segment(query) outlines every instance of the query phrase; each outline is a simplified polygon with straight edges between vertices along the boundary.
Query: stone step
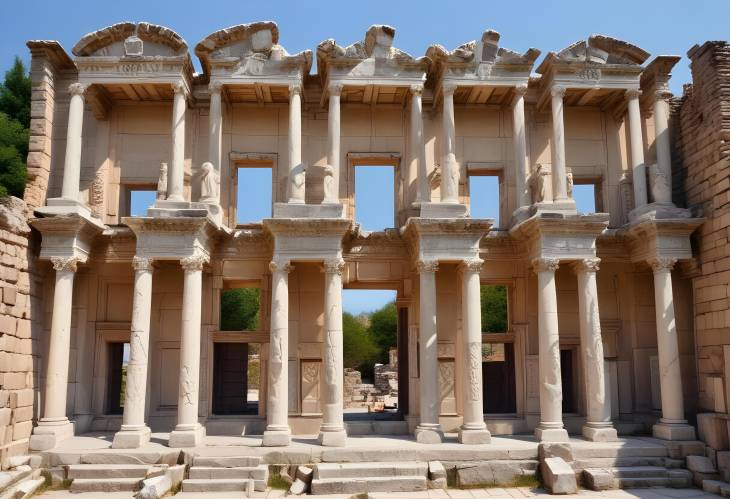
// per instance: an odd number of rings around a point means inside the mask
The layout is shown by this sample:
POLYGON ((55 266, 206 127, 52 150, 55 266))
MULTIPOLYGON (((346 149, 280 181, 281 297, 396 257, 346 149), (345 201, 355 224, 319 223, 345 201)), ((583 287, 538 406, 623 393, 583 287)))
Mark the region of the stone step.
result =
POLYGON ((321 479, 354 478, 368 478, 372 477, 383 478, 387 477, 420 476, 426 477, 428 470, 428 462, 363 462, 361 463, 319 463, 314 466, 314 479, 321 479))
POLYGON ((189 478, 194 479, 225 479, 229 478, 242 479, 246 479, 250 478, 254 479, 267 481, 269 473, 268 466, 264 465, 256 467, 232 467, 228 468, 195 466, 191 467, 189 471, 189 478))
POLYGON ((192 466, 197 467, 213 467, 226 468, 249 467, 255 467, 261 464, 261 456, 194 456, 192 466))
POLYGON ((206 492, 245 492, 249 498, 255 489, 255 485, 253 479, 185 479, 182 483, 182 492, 195 492, 199 493, 206 492))
POLYGON ((74 492, 115 492, 134 491, 139 490, 142 478, 116 478, 104 479, 82 478, 77 478, 72 481, 69 491, 74 492))
POLYGON ((630 467, 616 467, 611 470, 614 476, 621 479, 626 478, 663 478, 668 476, 668 471, 665 467, 643 466, 632 466, 630 467))
POLYGON ((590 468, 583 470, 583 477, 586 487, 595 490, 602 490, 655 487, 687 487, 691 485, 692 475, 689 471, 681 469, 669 469, 661 467, 639 466, 635 467, 601 468, 590 468))
POLYGON ((574 469, 579 470, 590 468, 610 468, 623 467, 650 466, 665 467, 667 464, 667 458, 661 457, 606 457, 604 458, 599 458, 577 459, 573 461, 572 465, 574 469))
POLYGON ((347 478, 333 478, 313 479, 311 485, 311 494, 315 495, 332 494, 353 494, 373 492, 402 492, 427 491, 427 480, 425 476, 387 476, 389 477, 347 478))
POLYGON ((67 466, 67 479, 103 479, 126 478, 136 478, 145 479, 153 467, 145 465, 123 464, 76 464, 67 466))

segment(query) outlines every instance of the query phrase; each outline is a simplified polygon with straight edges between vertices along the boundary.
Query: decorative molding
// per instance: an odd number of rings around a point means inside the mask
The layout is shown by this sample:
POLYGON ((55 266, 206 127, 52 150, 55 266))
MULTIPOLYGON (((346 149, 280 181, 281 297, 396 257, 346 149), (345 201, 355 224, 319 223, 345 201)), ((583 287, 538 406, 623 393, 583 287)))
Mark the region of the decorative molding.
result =
POLYGON ((201 271, 206 263, 209 261, 208 257, 201 255, 193 255, 181 259, 180 262, 181 265, 185 271, 201 271))
POLYGON ((465 272, 480 273, 484 262, 484 260, 477 258, 470 258, 468 259, 464 259, 461 263, 461 267, 465 272))
POLYGON ((422 273, 426 272, 435 273, 438 269, 439 264, 438 260, 418 260, 416 264, 417 270, 418 273, 422 273))
POLYGON ((555 272, 559 268, 560 260, 556 258, 535 258, 532 262, 533 270, 537 273, 546 271, 555 272))
POLYGON ((152 258, 148 258, 144 257, 134 256, 132 261, 132 265, 135 271, 153 271, 154 261, 152 258))
POLYGON ((72 95, 79 95, 83 96, 86 91, 88 87, 88 85, 76 82, 69 85, 68 90, 69 94, 72 95))
POLYGON ((302 92, 302 85, 299 83, 293 83, 288 86, 290 97, 296 94, 301 96, 302 92))
POLYGON ((289 260, 272 260, 269 264, 269 269, 271 273, 280 272, 290 273, 294 268, 294 267, 289 260))
POLYGON ((677 258, 667 257, 656 257, 649 260, 648 259, 648 263, 652 269, 655 273, 660 272, 671 272, 674 266, 677 262, 677 258))
POLYGON ((66 271, 77 272, 77 265, 80 263, 84 263, 80 258, 76 257, 51 257, 51 262, 55 271, 66 271))
POLYGON ((323 264, 323 269, 324 273, 329 274, 333 274, 342 275, 345 265, 345 261, 341 258, 333 259, 325 260, 323 264))
POLYGON ((576 272, 598 272, 601 259, 596 257, 597 258, 588 258, 576 261, 574 267, 576 272))

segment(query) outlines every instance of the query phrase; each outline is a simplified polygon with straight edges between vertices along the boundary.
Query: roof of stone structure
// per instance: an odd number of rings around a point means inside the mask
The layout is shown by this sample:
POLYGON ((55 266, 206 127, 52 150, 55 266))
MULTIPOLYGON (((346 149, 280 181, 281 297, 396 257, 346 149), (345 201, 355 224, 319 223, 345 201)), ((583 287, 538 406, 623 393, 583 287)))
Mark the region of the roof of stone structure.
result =
POLYGON ((536 70, 540 73, 544 73, 551 63, 571 63, 580 62, 601 65, 615 65, 640 66, 649 58, 650 54, 639 47, 627 42, 603 35, 593 34, 586 40, 580 40, 557 52, 550 52, 536 70))
POLYGON ((52 40, 31 40, 26 43, 26 45, 32 53, 40 52, 44 52, 49 59, 57 68, 62 70, 75 68, 73 61, 68 55, 58 41, 52 40))
POLYGON ((364 61, 370 59, 389 61, 393 66, 422 66, 425 70, 431 61, 426 57, 414 57, 392 45, 396 30, 392 27, 387 25, 372 25, 366 32, 364 39, 345 47, 338 45, 334 39, 328 39, 321 42, 317 48, 317 61, 318 73, 324 77, 330 64, 335 64, 345 66, 355 66, 364 61))
POLYGON ((166 27, 145 22, 136 23, 130 22, 121 22, 84 35, 72 49, 72 53, 78 57, 98 55, 98 56, 115 55, 103 52, 103 49, 120 42, 122 43, 132 36, 136 36, 144 42, 149 42, 163 45, 169 48, 172 55, 178 56, 187 53, 187 45, 184 39, 174 31, 166 27))
POLYGON ((540 54, 540 50, 530 47, 525 53, 521 54, 515 51, 497 46, 501 35, 495 30, 486 30, 479 41, 474 40, 464 44, 451 51, 438 44, 432 45, 427 49, 426 55, 435 62, 450 63, 469 63, 475 66, 481 63, 498 63, 505 64, 532 65, 540 54))
POLYGON ((241 60, 253 57, 268 61, 295 62, 299 60, 304 66, 305 74, 311 67, 312 53, 309 49, 291 56, 279 43, 279 30, 277 24, 272 21, 263 21, 246 24, 241 24, 222 29, 212 33, 199 42, 195 48, 195 53, 201 61, 201 65, 205 73, 209 73, 211 60, 233 58, 241 60))

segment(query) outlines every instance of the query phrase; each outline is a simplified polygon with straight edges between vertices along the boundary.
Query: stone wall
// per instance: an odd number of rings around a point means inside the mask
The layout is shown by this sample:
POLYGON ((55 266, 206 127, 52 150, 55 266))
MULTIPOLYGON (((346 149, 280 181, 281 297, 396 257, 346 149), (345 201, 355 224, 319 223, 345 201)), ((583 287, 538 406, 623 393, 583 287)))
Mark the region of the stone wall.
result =
POLYGON ((27 454, 34 412, 34 348, 31 336, 31 281, 29 271, 29 245, 30 229, 26 222, 26 204, 18 198, 7 198, 0 200, 0 409, 0 469, 7 469, 9 457, 27 454))

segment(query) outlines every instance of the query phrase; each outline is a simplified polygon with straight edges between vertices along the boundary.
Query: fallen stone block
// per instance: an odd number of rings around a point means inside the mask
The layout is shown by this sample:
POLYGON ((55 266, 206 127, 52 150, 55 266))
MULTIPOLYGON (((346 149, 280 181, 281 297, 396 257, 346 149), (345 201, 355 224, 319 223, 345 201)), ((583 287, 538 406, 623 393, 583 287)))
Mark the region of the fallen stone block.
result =
POLYGON ((597 491, 617 489, 618 487, 618 483, 610 469, 600 468, 587 468, 583 470, 583 479, 586 487, 592 490, 597 491))
POLYGON ((290 487, 288 491, 288 495, 301 495, 307 492, 308 486, 304 481, 297 477, 290 487))
POLYGON ((716 480, 720 478, 720 476, 712 462, 707 456, 687 456, 687 469, 692 472, 693 482, 696 486, 701 488, 704 480, 716 480))
POLYGON ((719 480, 704 480, 702 483, 702 490, 709 493, 718 494, 719 496, 720 492, 721 486, 728 485, 724 482, 719 480))
POLYGON ((723 418, 718 418, 716 413, 704 413, 697 415, 697 422, 699 439, 703 441, 710 447, 716 450, 725 450, 730 448, 730 442, 728 436, 728 429, 727 420, 723 418))
POLYGON ((133 496, 137 499, 158 499, 164 496, 172 490, 172 483, 169 476, 162 475, 142 480, 142 488, 133 496))
POLYGON ((561 458, 567 462, 571 462, 574 460, 570 443, 560 442, 551 442, 549 443, 541 443, 538 447, 538 459, 541 461, 548 458, 557 457, 561 458))
POLYGON ((547 489, 553 494, 576 494, 578 490, 576 478, 574 470, 569 466, 565 460, 559 457, 553 457, 542 460, 540 467, 543 482, 547 489))

